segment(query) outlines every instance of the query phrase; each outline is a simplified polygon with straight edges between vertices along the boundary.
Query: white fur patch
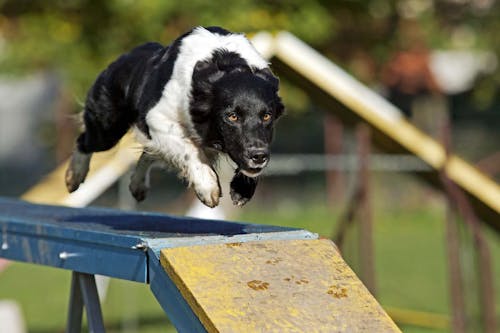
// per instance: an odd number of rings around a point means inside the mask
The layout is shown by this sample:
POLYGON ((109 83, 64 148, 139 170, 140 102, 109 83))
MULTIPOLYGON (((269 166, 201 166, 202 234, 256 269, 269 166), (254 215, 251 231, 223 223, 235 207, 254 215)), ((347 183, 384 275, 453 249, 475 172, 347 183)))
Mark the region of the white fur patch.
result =
POLYGON ((263 170, 262 168, 260 171, 256 172, 250 172, 246 170, 242 169, 239 171, 246 176, 252 178, 258 177, 261 174, 263 170))

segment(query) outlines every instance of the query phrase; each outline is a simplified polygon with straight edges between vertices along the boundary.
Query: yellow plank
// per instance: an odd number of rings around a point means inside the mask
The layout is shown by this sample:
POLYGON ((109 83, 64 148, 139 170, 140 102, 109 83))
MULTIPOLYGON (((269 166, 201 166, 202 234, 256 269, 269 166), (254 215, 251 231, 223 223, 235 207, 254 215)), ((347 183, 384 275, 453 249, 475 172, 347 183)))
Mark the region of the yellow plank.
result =
POLYGON ((177 286, 208 332, 401 332, 398 328, 343 260, 330 240, 313 240, 266 241, 210 245, 165 249, 161 250, 161 263, 167 273, 177 286))

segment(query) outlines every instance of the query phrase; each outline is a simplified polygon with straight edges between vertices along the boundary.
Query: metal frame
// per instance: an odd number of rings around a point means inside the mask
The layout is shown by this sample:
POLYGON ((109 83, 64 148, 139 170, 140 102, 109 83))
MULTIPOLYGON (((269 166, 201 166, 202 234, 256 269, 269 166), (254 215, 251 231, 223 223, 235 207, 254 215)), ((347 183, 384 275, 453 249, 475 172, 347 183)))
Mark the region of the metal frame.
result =
MULTIPOLYGON (((479 292, 479 300, 482 317, 482 329, 487 333, 496 333, 496 327, 493 274, 490 251, 479 221, 468 198, 463 191, 449 176, 444 166, 440 172, 440 176, 448 203, 448 208, 446 222, 446 230, 447 252, 449 259, 450 293, 452 309, 452 330, 459 333, 471 331, 467 312, 465 292, 466 288, 463 283, 464 269, 461 264, 460 252, 459 217, 463 219, 464 231, 471 236, 476 257, 476 276, 479 292)), ((448 116, 444 121, 441 135, 446 155, 446 162, 450 159, 451 139, 451 126, 448 116)))
POLYGON ((85 307, 86 311, 89 332, 94 333, 98 333, 105 332, 101 308, 94 275, 72 271, 72 276, 68 314, 66 333, 77 333, 81 332, 83 308, 85 307))
POLYGON ((161 249, 204 244, 228 243, 269 240, 317 239, 318 235, 304 230, 282 227, 170 216, 150 213, 132 212, 95 208, 73 208, 32 204, 21 201, 0 198, 0 257, 8 259, 33 263, 72 270, 72 281, 68 313, 67 332, 80 332, 83 306, 86 310, 90 332, 105 332, 94 276, 97 274, 150 284, 151 290, 167 315, 179 332, 205 332, 205 329, 161 265, 159 257, 161 249))
POLYGON ((349 229, 355 221, 359 224, 357 246, 358 246, 357 257, 355 261, 360 262, 358 267, 360 278, 373 295, 376 293, 376 287, 374 257, 373 222, 370 195, 370 173, 369 169, 371 145, 371 131, 365 124, 359 124, 356 128, 357 148, 357 153, 359 162, 359 166, 356 177, 356 182, 352 196, 348 199, 345 211, 341 215, 337 226, 331 237, 335 244, 342 249, 345 244, 344 240, 349 229))

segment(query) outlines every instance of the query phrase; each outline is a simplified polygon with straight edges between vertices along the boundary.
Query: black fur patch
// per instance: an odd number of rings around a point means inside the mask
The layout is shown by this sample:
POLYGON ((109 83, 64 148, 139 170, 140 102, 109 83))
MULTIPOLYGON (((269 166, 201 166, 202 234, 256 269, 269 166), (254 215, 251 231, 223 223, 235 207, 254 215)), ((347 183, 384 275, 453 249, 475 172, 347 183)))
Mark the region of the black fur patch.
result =
POLYGON ((134 123, 150 139, 149 130, 145 120, 148 111, 158 102, 162 95, 163 88, 170 79, 182 39, 191 33, 191 31, 176 39, 170 46, 164 47, 157 43, 147 43, 137 47, 128 53, 120 57, 106 68, 98 77, 88 93, 85 105, 84 118, 86 132, 78 138, 78 150, 87 153, 111 149, 134 123))
POLYGON ((234 176, 230 184, 230 192, 231 198, 234 204, 239 206, 243 205, 249 201, 253 196, 255 192, 257 186, 258 180, 257 178, 251 178, 244 175, 241 172, 237 171, 234 176))

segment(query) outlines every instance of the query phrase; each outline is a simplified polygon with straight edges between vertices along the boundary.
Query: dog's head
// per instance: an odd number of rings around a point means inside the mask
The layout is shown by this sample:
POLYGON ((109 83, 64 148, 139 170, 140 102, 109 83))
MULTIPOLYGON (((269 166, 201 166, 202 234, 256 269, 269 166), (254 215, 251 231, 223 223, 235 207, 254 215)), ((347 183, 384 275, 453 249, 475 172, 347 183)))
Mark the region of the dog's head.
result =
POLYGON ((250 177, 257 177, 269 161, 270 155, 269 147, 273 137, 273 131, 276 120, 282 115, 284 108, 278 93, 279 81, 268 68, 262 69, 252 69, 245 64, 237 65, 233 62, 230 66, 216 65, 204 63, 197 64, 198 69, 195 73, 193 79, 193 88, 204 86, 203 92, 199 89, 193 89, 193 103, 191 109, 193 120, 206 145, 226 153, 235 162, 242 173, 250 177))

